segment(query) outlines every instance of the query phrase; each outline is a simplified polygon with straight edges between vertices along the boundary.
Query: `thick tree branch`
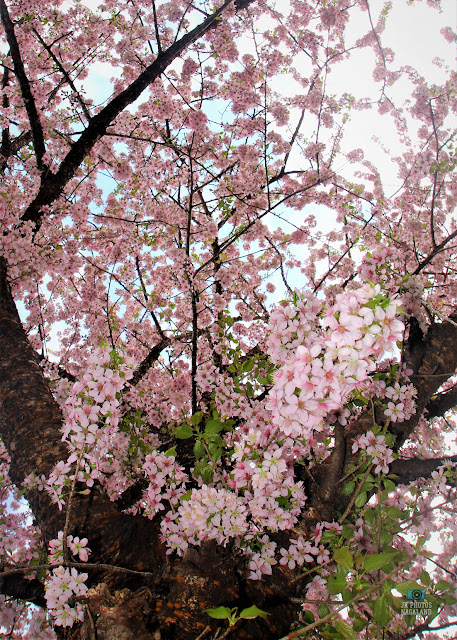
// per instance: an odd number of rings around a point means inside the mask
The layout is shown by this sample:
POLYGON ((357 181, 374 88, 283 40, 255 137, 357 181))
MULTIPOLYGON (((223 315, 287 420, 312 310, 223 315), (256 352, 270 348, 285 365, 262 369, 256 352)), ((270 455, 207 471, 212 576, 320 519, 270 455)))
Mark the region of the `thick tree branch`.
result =
MULTIPOLYGON (((57 372, 60 378, 62 378, 68 380, 68 381, 73 383, 77 381, 77 378, 63 367, 59 364, 57 367, 57 372)), ((46 362, 50 364, 54 363, 50 363, 48 359, 44 356, 39 354, 36 354, 39 361, 42 362, 46 362)))
POLYGON ((43 170, 46 168, 43 164, 42 160, 46 150, 45 147, 43 131, 29 81, 26 75, 13 25, 4 0, 0 0, 0 15, 5 32, 14 66, 14 70, 20 86, 22 96, 31 128, 36 157, 36 164, 39 170, 43 170))
POLYGON ((427 478, 431 477, 432 472, 449 462, 457 462, 457 455, 444 458, 422 459, 415 458, 405 459, 398 458, 390 466, 390 473, 395 474, 397 477, 395 481, 398 484, 407 484, 415 481, 421 478, 427 478))
MULTIPOLYGON (((10 148, 11 138, 10 133, 9 126, 5 125, 2 130, 2 139, 0 151, 0 156, 3 160, 9 157, 10 153, 10 148)), ((9 76, 10 72, 9 68, 5 65, 3 72, 2 82, 1 84, 3 92, 2 101, 2 107, 6 109, 9 107, 9 99, 8 95, 4 91, 9 84, 9 76)))
MULTIPOLYGON (((58 198, 65 186, 73 176, 81 163, 94 146, 96 142, 106 134, 107 129, 124 109, 135 101, 147 87, 153 83, 174 60, 190 45, 201 37, 211 29, 216 28, 225 9, 234 1, 226 0, 223 5, 200 24, 164 51, 159 54, 152 64, 147 67, 128 87, 116 96, 97 114, 93 117, 89 125, 74 144, 62 162, 57 172, 44 178, 37 195, 28 207, 22 217, 22 221, 33 221, 39 228, 42 218, 42 207, 49 205, 58 198)), ((244 8, 255 0, 245 0, 237 4, 238 8, 244 8)), ((3 5, 5 0, 0 0, 3 5)))
POLYGON ((420 273, 438 254, 445 250, 446 246, 452 240, 457 237, 457 230, 453 232, 438 245, 434 246, 433 251, 422 261, 411 275, 416 275, 420 273))
MULTIPOLYGON (((175 343, 187 341, 192 338, 193 332, 191 331, 175 336, 165 337, 159 342, 153 346, 145 357, 137 367, 130 382, 131 386, 136 386, 147 373, 151 367, 158 359, 162 351, 172 344, 175 343)), ((203 329, 198 329, 198 336, 200 336, 206 331, 203 329)))
POLYGON ((46 601, 44 595, 45 591, 44 586, 38 579, 26 579, 22 574, 18 575, 10 575, 7 573, 0 573, 0 594, 14 598, 18 600, 25 600, 41 607, 46 607, 46 601))
POLYGON ((0 149, 0 173, 4 172, 7 166, 8 159, 12 156, 18 153, 18 151, 29 143, 33 140, 32 131, 28 129, 28 131, 23 132, 17 137, 11 141, 6 149, 3 145, 0 149))
POLYGON ((449 389, 437 395, 426 405, 427 417, 429 419, 443 416, 448 411, 456 407, 457 405, 457 383, 449 389))
POLYGON ((416 412, 407 422, 391 424, 391 431, 397 435, 396 447, 399 447, 410 435, 418 423, 423 413, 440 387, 450 378, 454 375, 457 369, 457 328, 454 323, 457 319, 457 311, 450 316, 451 322, 444 321, 439 323, 433 323, 424 337, 417 322, 414 318, 411 320, 409 337, 404 350, 404 359, 408 368, 414 370, 411 379, 417 389, 416 412))
POLYGON ((324 462, 322 466, 325 470, 325 475, 322 480, 320 488, 320 495, 324 502, 330 502, 336 495, 338 485, 342 476, 345 457, 346 442, 345 440, 344 427, 338 423, 335 426, 334 437, 335 441, 333 450, 330 456, 327 460, 327 464, 324 462))
MULTIPOLYGON (((457 318, 457 311, 449 317, 453 322, 445 321, 431 325, 425 336, 421 330, 418 321, 414 318, 410 318, 409 336, 404 349, 403 358, 408 368, 413 371, 411 379, 417 389, 416 412, 408 421, 389 424, 389 430, 397 436, 394 449, 398 451, 415 429, 425 410, 438 409, 433 403, 437 400, 434 396, 438 390, 457 371, 457 327, 453 324, 457 318)), ((371 429, 374 423, 381 425, 385 424, 386 417, 378 406, 363 412, 350 427, 346 441, 345 469, 355 463, 358 455, 352 453, 352 445, 355 438, 371 429)), ((403 478, 400 482, 409 482, 418 477, 426 476, 442 464, 444 458, 429 462, 423 461, 401 461, 405 465, 403 476, 401 463, 395 463, 391 470, 403 478)), ((442 409, 446 403, 451 403, 452 391, 441 394, 443 403, 438 406, 442 409)))
POLYGON ((170 345, 174 341, 170 338, 164 338, 152 348, 147 355, 137 367, 130 382, 131 385, 134 386, 138 384, 141 379, 145 376, 154 362, 156 362, 160 355, 163 350, 170 345))

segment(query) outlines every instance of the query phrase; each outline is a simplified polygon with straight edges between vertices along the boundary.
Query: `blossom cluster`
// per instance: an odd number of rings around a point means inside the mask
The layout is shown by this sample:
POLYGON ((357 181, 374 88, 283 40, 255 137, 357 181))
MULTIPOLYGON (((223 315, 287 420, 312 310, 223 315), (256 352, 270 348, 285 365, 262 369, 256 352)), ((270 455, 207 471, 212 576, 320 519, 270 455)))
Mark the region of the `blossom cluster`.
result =
POLYGON ((416 391, 414 387, 411 383, 407 384, 400 384, 398 381, 385 389, 384 398, 388 399, 387 406, 384 412, 392 422, 402 422, 407 420, 415 413, 416 409, 414 399, 416 395, 416 391))
MULTIPOLYGON (((86 581, 89 574, 80 573, 74 568, 66 568, 62 565, 53 569, 47 580, 45 595, 47 606, 55 620, 55 625, 66 626, 72 626, 76 620, 83 620, 83 609, 79 603, 74 606, 74 599, 78 596, 83 596, 87 591, 86 581)), ((87 546, 88 540, 68 535, 64 542, 64 532, 59 530, 57 538, 49 541, 50 564, 57 564, 65 560, 65 554, 68 549, 74 557, 79 557, 80 561, 87 562, 90 552, 87 546)))
POLYGON ((60 566, 55 568, 47 581, 45 595, 47 606, 55 620, 55 624, 61 626, 72 626, 76 620, 82 621, 84 616, 81 604, 77 603, 75 607, 70 605, 75 597, 84 595, 87 591, 88 587, 84 584, 88 577, 87 573, 80 573, 74 568, 66 568, 60 566))
POLYGON ((179 506, 176 514, 168 514, 162 522, 162 535, 169 548, 167 553, 171 553, 175 549, 180 556, 189 544, 199 545, 204 539, 213 539, 222 544, 226 544, 229 538, 241 538, 246 534, 249 528, 246 517, 248 515, 246 506, 241 498, 229 491, 210 487, 204 484, 201 488, 192 490, 189 500, 183 501, 179 506))
MULTIPOLYGON (((397 316, 400 303, 398 299, 390 299, 382 296, 380 286, 366 285, 350 294, 337 294, 334 305, 326 309, 320 326, 322 330, 310 332, 283 365, 275 374, 275 384, 270 392, 267 407, 271 410, 273 419, 285 436, 311 440, 316 432, 323 432, 325 428, 324 420, 328 414, 339 411, 348 399, 351 393, 362 388, 375 368, 375 359, 402 338, 404 326, 397 316)), ((277 352, 277 344, 273 342, 272 351, 277 352)))
POLYGON ((143 507, 143 514, 151 519, 160 511, 166 509, 162 501, 167 500, 170 507, 175 508, 181 501, 186 491, 186 481, 189 479, 180 466, 176 463, 174 455, 167 455, 154 450, 152 453, 147 456, 142 466, 142 471, 149 480, 149 484, 138 507, 143 507))
POLYGON ((325 529, 341 530, 341 526, 336 523, 320 522, 310 534, 310 538, 306 539, 302 536, 292 538, 288 547, 279 547, 267 535, 257 536, 253 539, 251 546, 247 547, 246 552, 249 558, 248 567, 250 571, 249 578, 253 580, 261 579, 262 575, 272 573, 272 566, 278 563, 283 566, 287 566, 291 570, 301 567, 306 563, 320 566, 330 562, 330 551, 321 542, 322 534, 325 529))
MULTIPOLYGON (((382 392, 395 409, 388 404, 386 410, 402 419, 414 410, 412 385, 372 380, 376 360, 402 338, 404 325, 397 317, 400 301, 383 296, 379 285, 369 284, 353 292, 337 295, 334 304, 324 309, 322 304, 308 296, 296 297, 289 305, 283 304, 272 313, 271 328, 268 344, 269 354, 279 367, 274 375, 274 384, 264 409, 243 407, 241 426, 226 438, 226 445, 231 447, 230 466, 223 471, 215 470, 213 485, 195 489, 172 511, 168 512, 162 522, 162 536, 170 553, 175 549, 179 555, 191 544, 198 545, 205 539, 214 539, 223 544, 234 537, 249 558, 250 578, 257 579, 278 562, 295 567, 307 562, 325 563, 329 556, 325 545, 319 543, 321 531, 312 544, 300 538, 292 543, 288 549, 277 549, 267 532, 292 530, 306 501, 302 483, 295 480, 294 465, 297 459, 306 459, 310 465, 319 457, 324 458, 329 452, 322 442, 332 434, 332 425, 335 420, 347 425, 351 414, 348 404, 354 394, 376 395, 382 392)), ((382 436, 370 432, 356 440, 354 451, 365 449, 376 465, 376 473, 387 472, 393 454, 382 436)), ((232 388, 225 393, 233 399, 228 415, 238 415, 239 402, 232 388)), ((200 375, 199 382, 209 391, 211 375, 200 375)), ((154 494, 152 500, 156 509, 159 499, 154 494)))
POLYGON ((368 456, 372 457, 372 463, 376 466, 374 470, 376 474, 381 473, 388 473, 389 469, 389 465, 393 462, 394 458, 392 449, 387 446, 384 435, 376 435, 371 431, 368 432, 357 437, 354 442, 352 448, 352 452, 355 453, 359 450, 364 450, 368 456))
MULTIPOLYGON (((143 445, 130 460, 131 472, 148 480, 148 485, 139 501, 129 509, 130 514, 139 512, 151 519, 162 511, 161 533, 170 553, 183 554, 189 545, 199 545, 205 540, 216 540, 220 545, 234 539, 247 556, 250 579, 259 579, 278 563, 293 569, 306 563, 327 564, 331 553, 321 541, 323 524, 310 539, 294 538, 288 547, 279 547, 267 534, 292 529, 297 522, 306 500, 302 483, 295 480, 294 465, 297 459, 306 459, 309 465, 329 454, 323 442, 331 433, 334 420, 346 425, 351 414, 348 404, 354 393, 381 394, 387 402, 385 413, 393 420, 403 420, 414 411, 414 388, 397 377, 390 383, 371 380, 375 360, 401 338, 404 326, 397 318, 400 301, 383 296, 379 285, 367 285, 354 292, 337 295, 334 304, 326 308, 310 296, 295 296, 292 303, 281 305, 272 315, 268 349, 271 360, 278 365, 266 407, 252 407, 236 389, 230 376, 218 374, 215 402, 220 415, 240 418, 240 427, 225 437, 225 446, 231 448, 230 465, 223 468, 215 462, 213 482, 188 490, 188 476, 177 463, 173 452, 163 453, 156 448, 157 442, 143 434, 143 445)), ((114 362, 108 350, 100 350, 94 355, 80 381, 76 382, 64 406, 67 416, 63 436, 73 450, 67 461, 61 461, 48 479, 32 479, 36 486, 50 491, 61 505, 75 473, 89 488, 97 478, 115 499, 127 486, 122 460, 129 447, 129 435, 121 422, 120 393, 132 371, 122 363, 114 362)), ((47 597, 57 624, 70 626, 80 615, 80 608, 70 606, 73 597, 84 594, 86 588, 80 576, 61 567, 49 578, 47 597)), ((386 472, 393 457, 382 436, 369 432, 355 441, 353 451, 364 450, 373 460, 377 473, 386 472)), ((214 391, 216 370, 209 364, 206 369, 200 368, 197 382, 204 391, 214 391)), ((88 560, 87 540, 67 536, 66 547, 83 561, 88 560)), ((56 562, 63 557, 63 535, 60 531, 58 538, 50 543, 51 558, 56 562)))
MULTIPOLYGON (((90 549, 87 547, 88 539, 86 538, 73 537, 72 535, 68 535, 66 539, 66 548, 68 548, 73 556, 78 556, 81 562, 87 562, 90 554, 90 549)), ((64 548, 63 531, 59 531, 57 539, 52 539, 49 543, 49 550, 51 558, 51 562, 55 563, 61 561, 64 556, 64 548)))
MULTIPOLYGON (((126 438, 119 428, 121 413, 119 401, 121 391, 132 374, 130 364, 125 362, 125 358, 120 358, 105 348, 96 349, 88 359, 86 371, 74 385, 63 407, 66 417, 61 438, 69 444, 71 452, 68 459, 58 463, 43 486, 61 508, 65 501, 65 490, 74 477, 73 466, 77 467, 77 480, 84 483, 90 488, 96 479, 104 480, 105 461, 112 459, 114 450, 125 450, 126 438)), ((34 482, 40 483, 35 477, 34 482)))
POLYGON ((275 364, 282 365, 292 356, 298 348, 304 344, 309 334, 316 329, 317 320, 322 309, 322 303, 316 297, 306 293, 295 297, 293 304, 284 302, 271 312, 269 321, 268 342, 268 352, 271 359, 275 364))

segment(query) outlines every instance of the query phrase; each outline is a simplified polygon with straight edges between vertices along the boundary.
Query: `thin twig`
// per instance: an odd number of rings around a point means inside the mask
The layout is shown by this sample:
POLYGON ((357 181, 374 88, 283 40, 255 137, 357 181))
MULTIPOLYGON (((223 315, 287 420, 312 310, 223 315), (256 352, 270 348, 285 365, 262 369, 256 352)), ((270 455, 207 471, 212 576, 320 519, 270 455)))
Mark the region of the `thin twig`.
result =
POLYGON ((338 522, 341 525, 344 521, 351 510, 354 504, 357 497, 360 493, 365 482, 374 465, 373 462, 367 470, 364 475, 351 499, 351 500, 343 515, 338 522))
POLYGON ((126 574, 143 576, 145 577, 155 575, 150 572, 139 571, 113 565, 102 563, 93 563, 71 562, 63 562, 63 563, 35 565, 13 566, 15 567, 9 570, 8 565, 3 567, 3 572, 12 575, 26 573, 32 573, 37 571, 54 569, 60 566, 63 566, 72 568, 109 571, 126 574))
POLYGON ((308 631, 331 620, 337 614, 342 610, 361 600, 372 593, 379 588, 380 585, 388 580, 410 562, 411 558, 409 557, 403 561, 381 580, 347 602, 341 605, 334 611, 316 621, 281 638, 280 640, 292 640, 303 635, 308 631))

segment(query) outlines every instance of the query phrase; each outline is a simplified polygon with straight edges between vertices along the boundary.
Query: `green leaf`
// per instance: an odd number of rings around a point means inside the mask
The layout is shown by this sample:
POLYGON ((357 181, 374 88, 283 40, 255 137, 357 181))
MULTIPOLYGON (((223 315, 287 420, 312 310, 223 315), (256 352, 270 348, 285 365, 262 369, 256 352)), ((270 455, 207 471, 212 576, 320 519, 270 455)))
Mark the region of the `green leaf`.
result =
POLYGON ((386 600, 385 595, 382 595, 375 600, 373 608, 373 616, 375 621, 382 626, 386 625, 388 621, 392 618, 386 600))
POLYGON ((207 459, 202 459, 204 460, 200 460, 194 467, 193 476, 196 478, 200 476, 201 476, 202 471, 207 465, 207 459))
POLYGON ((220 606, 220 607, 212 609, 208 609, 204 611, 211 617, 217 619, 227 619, 231 617, 231 611, 228 607, 220 606))
POLYGON ((351 625, 347 621, 339 620, 334 623, 334 625, 338 632, 342 634, 345 640, 357 640, 355 633, 351 625))
POLYGON ((212 434, 208 433, 203 433, 201 437, 209 444, 210 443, 215 444, 219 446, 222 445, 222 439, 220 435, 216 433, 212 434))
POLYGON ((404 596, 407 596, 409 590, 422 590, 421 585, 419 585, 417 581, 411 580, 407 580, 403 582, 402 583, 394 584, 394 588, 404 596))
POLYGON ((204 445, 201 440, 197 440, 194 444, 193 450, 195 458, 199 459, 205 456, 206 451, 204 445))
POLYGON ((357 618, 353 623, 353 630, 357 633, 359 633, 365 629, 365 628, 368 624, 368 620, 360 619, 362 618, 357 618))
POLYGON ((343 603, 348 603, 356 594, 356 590, 344 589, 341 595, 343 603))
POLYGON ((335 595, 341 593, 345 590, 347 586, 346 583, 346 579, 345 575, 341 574, 337 574, 330 576, 327 580, 327 589, 330 595, 335 595))
POLYGON ((309 610, 304 610, 302 614, 303 622, 306 624, 311 624, 315 622, 315 617, 313 613, 309 610))
POLYGON ((371 528, 374 524, 377 516, 376 511, 374 508, 369 508, 364 512, 363 517, 364 520, 371 528))
POLYGON ((190 420, 193 425, 196 426, 201 422, 203 416, 203 412, 202 411, 198 411, 192 416, 190 420))
MULTIPOLYGON (((385 547, 391 544, 393 540, 393 538, 392 534, 385 530, 382 530, 380 536, 380 541, 382 546, 385 547)), ((400 530, 399 528, 395 527, 396 532, 400 530)), ((394 528, 392 525, 391 529, 394 528)))
POLYGON ((232 430, 232 429, 236 422, 234 419, 229 419, 224 422, 224 429, 228 431, 228 430, 232 430))
POLYGON ((207 484, 211 483, 213 479, 214 473, 214 468, 208 465, 204 467, 201 473, 201 476, 204 483, 207 484))
POLYGON ((352 555, 350 551, 347 547, 341 547, 343 548, 336 549, 334 553, 334 558, 337 563, 347 569, 351 570, 353 566, 353 559, 352 555))
POLYGON ((210 443, 208 446, 209 452, 210 450, 211 457, 214 462, 216 462, 221 458, 222 454, 222 448, 216 443, 210 443))
POLYGON ((396 487, 395 483, 391 480, 386 478, 383 481, 385 489, 389 491, 392 491, 396 489, 396 487))
POLYGON ((374 554, 366 557, 363 562, 365 571, 371 571, 375 570, 380 569, 388 564, 397 556, 398 556, 398 552, 386 552, 388 553, 374 554))
POLYGON ((350 495, 354 492, 355 486, 355 481, 350 481, 344 484, 341 494, 346 496, 350 495))
POLYGON ((389 603, 391 607, 396 613, 400 613, 401 612, 401 608, 404 602, 404 598, 402 597, 397 597, 390 594, 390 601, 389 603))
POLYGON ((423 585, 427 587, 430 585, 430 576, 428 572, 424 570, 423 569, 420 575, 420 579, 423 585))
POLYGON ((193 436, 193 431, 189 424, 182 424, 174 429, 174 435, 179 439, 187 439, 193 436))
POLYGON ((451 589, 455 589, 455 587, 450 583, 445 580, 439 580, 435 588, 438 591, 445 591, 451 589))
MULTIPOLYGON (((422 547, 427 540, 426 536, 419 536, 418 540, 415 546, 415 550, 418 551, 420 551, 422 547)), ((423 553, 425 554, 426 552, 424 551, 423 553)))
POLYGON ((367 501, 367 494, 366 492, 362 492, 358 494, 355 500, 355 505, 356 507, 360 507, 364 505, 367 501))
POLYGON ((209 434, 217 434, 221 432, 224 428, 224 424, 220 421, 211 418, 206 421, 205 426, 205 432, 209 434))
POLYGON ((320 619, 325 617, 325 616, 329 615, 330 611, 329 607, 327 605, 323 604, 319 606, 318 612, 318 616, 320 619))
POLYGON ((271 614, 259 609, 257 606, 253 605, 252 606, 244 609, 240 612, 239 617, 245 619, 253 619, 257 617, 261 617, 264 618, 271 614))
POLYGON ((252 371, 254 365, 254 361, 253 359, 249 359, 243 363, 242 368, 243 372, 248 372, 252 371))
POLYGON ((165 450, 165 455, 168 457, 172 456, 176 456, 177 451, 175 446, 170 448, 166 451, 165 450))
POLYGON ((390 518, 396 520, 396 519, 403 520, 406 516, 407 514, 399 509, 395 507, 389 507, 386 512, 389 517, 390 518))

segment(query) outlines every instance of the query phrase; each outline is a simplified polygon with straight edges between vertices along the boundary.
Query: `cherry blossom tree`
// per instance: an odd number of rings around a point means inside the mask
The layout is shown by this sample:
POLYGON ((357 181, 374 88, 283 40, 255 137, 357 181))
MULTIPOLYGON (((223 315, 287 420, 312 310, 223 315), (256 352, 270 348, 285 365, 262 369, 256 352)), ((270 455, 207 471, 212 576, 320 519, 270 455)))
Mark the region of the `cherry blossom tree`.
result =
MULTIPOLYGON (((434 639, 453 628, 456 612, 456 503, 455 407, 457 403, 456 150, 457 73, 437 60, 444 82, 428 83, 413 66, 400 66, 382 40, 390 8, 363 0, 291 0, 282 4, 267 0, 68 0, 0 0, 1 54, 0 434, 1 438, 0 593, 2 638, 146 640, 347 638, 434 639), (345 128, 367 110, 375 110, 380 123, 394 124, 399 154, 391 159, 400 183, 394 194, 384 185, 382 169, 364 154, 364 138, 347 147, 345 128), (332 79, 360 52, 374 63, 366 82, 374 81, 376 94, 362 99, 333 89, 332 79), (409 87, 408 100, 400 102, 394 91, 400 82, 409 87)), ((456 35, 446 27, 442 37, 455 47, 456 35)))

